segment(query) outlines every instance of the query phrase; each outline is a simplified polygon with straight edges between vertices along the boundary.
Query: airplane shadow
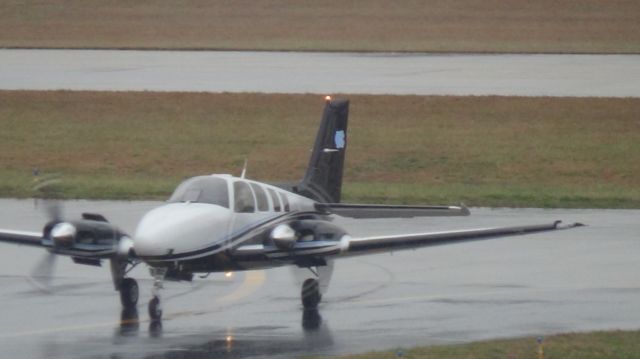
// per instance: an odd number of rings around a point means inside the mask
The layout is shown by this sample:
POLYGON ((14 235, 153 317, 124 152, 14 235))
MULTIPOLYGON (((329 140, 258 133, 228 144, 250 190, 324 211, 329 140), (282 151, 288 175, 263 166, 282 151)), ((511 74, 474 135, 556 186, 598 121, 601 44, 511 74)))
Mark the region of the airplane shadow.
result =
MULTIPOLYGON (((137 308, 136 307, 132 308, 124 308, 121 312, 119 327, 116 333, 117 336, 122 337, 136 337, 139 333, 140 325, 140 321, 137 308)), ((157 337, 161 336, 162 332, 162 321, 149 321, 149 333, 150 337, 157 337)))
MULTIPOLYGON (((333 345, 333 340, 331 331, 317 309, 301 310, 301 322, 302 336, 269 336, 270 340, 265 340, 264 333, 259 331, 265 329, 247 328, 236 329, 243 334, 236 337, 225 335, 214 335, 214 340, 207 334, 198 338, 209 338, 198 343, 197 341, 181 347, 181 354, 188 358, 213 357, 241 358, 254 356, 259 353, 277 356, 294 356, 305 355, 309 353, 319 353, 333 345)), ((155 358, 174 358, 177 352, 169 345, 166 352, 150 342, 138 340, 141 325, 137 308, 122 309, 120 317, 120 323, 114 335, 118 338, 126 339, 125 343, 138 343, 135 345, 154 345, 155 358)), ((161 337, 163 333, 162 321, 153 321, 149 323, 148 335, 152 338, 161 337)))
POLYGON ((116 335, 123 337, 128 337, 137 336, 139 331, 140 322, 137 307, 127 308, 122 309, 120 319, 120 325, 117 331, 116 335))
POLYGON ((313 309, 303 309, 302 320, 302 327, 304 331, 315 331, 319 329, 322 323, 322 318, 317 308, 313 309))

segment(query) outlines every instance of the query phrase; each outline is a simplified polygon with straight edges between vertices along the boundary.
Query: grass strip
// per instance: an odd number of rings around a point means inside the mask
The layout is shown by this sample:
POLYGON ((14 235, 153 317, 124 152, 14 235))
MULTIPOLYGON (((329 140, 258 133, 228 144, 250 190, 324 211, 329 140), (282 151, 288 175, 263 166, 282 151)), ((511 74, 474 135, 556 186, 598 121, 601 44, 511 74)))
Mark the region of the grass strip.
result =
MULTIPOLYGON (((415 203, 454 203, 460 201, 476 206, 506 206, 640 208, 640 99, 399 96, 351 95, 349 142, 346 164, 344 200, 359 202, 415 203)), ((0 91, 0 197, 50 196, 68 198, 127 199, 156 199, 166 197, 177 183, 189 176, 210 173, 239 173, 246 157, 249 161, 248 173, 251 178, 272 181, 297 181, 304 173, 323 104, 321 95, 217 94, 191 93, 31 91, 0 91), (42 181, 55 173, 60 177, 40 190, 34 181, 42 181), (37 168, 40 176, 32 175, 37 168)))
MULTIPOLYGON (((380 352, 372 352, 364 354, 341 356, 340 359, 396 359, 401 352, 402 358, 411 359, 479 359, 510 358, 517 359, 540 359, 538 352, 539 348, 535 338, 530 337, 525 338, 483 341, 468 344, 419 347, 406 350, 402 349, 380 352)), ((544 338, 543 345, 544 358, 551 359, 595 359, 612 358, 625 359, 640 358, 640 331, 600 331, 602 332, 562 334, 544 338)))

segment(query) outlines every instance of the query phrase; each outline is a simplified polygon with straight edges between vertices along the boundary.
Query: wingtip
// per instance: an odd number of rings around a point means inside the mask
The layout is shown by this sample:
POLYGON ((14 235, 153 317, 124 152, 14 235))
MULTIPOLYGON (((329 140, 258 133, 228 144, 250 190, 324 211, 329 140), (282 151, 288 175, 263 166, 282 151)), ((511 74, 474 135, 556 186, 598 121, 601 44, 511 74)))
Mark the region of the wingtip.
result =
POLYGON ((459 206, 461 210, 461 215, 464 216, 468 216, 470 215, 470 211, 466 205, 462 202, 460 202, 459 206))
POLYGON ((584 227, 588 225, 578 222, 566 225, 562 225, 561 226, 562 222, 561 220, 558 220, 554 222, 554 225, 556 229, 569 229, 571 228, 584 227))

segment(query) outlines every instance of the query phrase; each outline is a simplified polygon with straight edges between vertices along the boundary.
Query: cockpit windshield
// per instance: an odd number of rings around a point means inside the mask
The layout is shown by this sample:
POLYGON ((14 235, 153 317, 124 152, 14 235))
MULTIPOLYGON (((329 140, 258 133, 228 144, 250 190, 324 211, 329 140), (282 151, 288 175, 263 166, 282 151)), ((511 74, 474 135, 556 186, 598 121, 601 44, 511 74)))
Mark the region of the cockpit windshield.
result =
POLYGON ((178 186, 169 200, 170 203, 183 202, 187 202, 206 203, 218 205, 229 209, 229 196, 227 182, 225 179, 208 176, 201 176, 189 179, 178 186))

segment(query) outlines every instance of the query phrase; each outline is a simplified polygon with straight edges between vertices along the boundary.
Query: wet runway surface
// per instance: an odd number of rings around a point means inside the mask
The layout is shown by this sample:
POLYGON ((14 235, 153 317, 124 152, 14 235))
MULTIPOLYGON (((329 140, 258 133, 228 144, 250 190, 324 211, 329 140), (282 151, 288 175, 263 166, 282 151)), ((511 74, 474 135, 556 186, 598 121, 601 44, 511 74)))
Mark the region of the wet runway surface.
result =
MULTIPOLYGON (((637 329, 640 325, 640 210, 608 210, 472 209, 470 218, 437 218, 373 221, 338 220, 355 236, 359 235, 548 222, 556 219, 584 222, 588 227, 552 233, 499 239, 337 260, 333 280, 317 312, 303 313, 299 298, 300 271, 296 275, 287 268, 234 274, 230 279, 218 274, 189 283, 166 283, 164 317, 161 327, 150 326, 146 307, 152 283, 146 269, 140 266, 132 274, 141 284, 141 299, 137 312, 122 312, 117 293, 112 288, 108 269, 75 265, 67 258, 60 258, 50 292, 45 292, 27 276, 45 255, 41 250, 0 243, 0 346, 9 358, 210 358, 286 358, 309 354, 339 354, 426 344, 465 342, 489 338, 604 329, 637 329)), ((76 217, 83 211, 99 212, 131 233, 143 212, 159 204, 152 202, 73 202, 65 203, 65 216, 76 217)), ((0 200, 0 228, 38 230, 45 219, 41 204, 37 208, 32 200, 0 200)))
POLYGON ((24 50, 0 49, 0 89, 48 90, 63 89, 78 90, 228 92, 351 94, 484 95, 522 96, 640 97, 640 55, 543 55, 405 54, 261 52, 76 50, 24 50))

